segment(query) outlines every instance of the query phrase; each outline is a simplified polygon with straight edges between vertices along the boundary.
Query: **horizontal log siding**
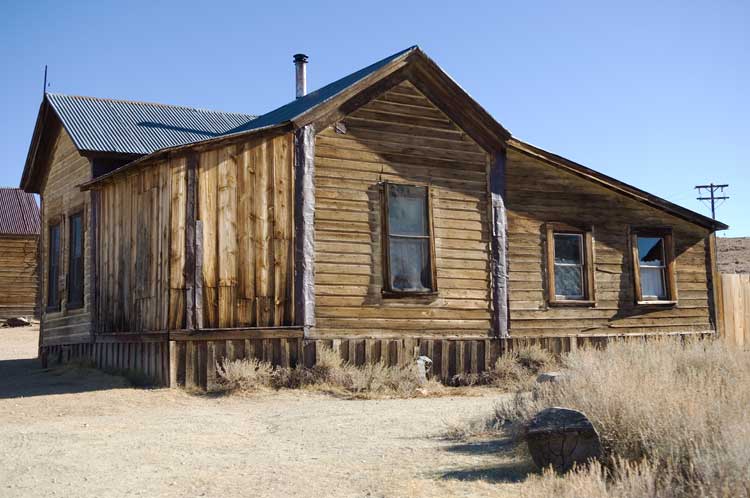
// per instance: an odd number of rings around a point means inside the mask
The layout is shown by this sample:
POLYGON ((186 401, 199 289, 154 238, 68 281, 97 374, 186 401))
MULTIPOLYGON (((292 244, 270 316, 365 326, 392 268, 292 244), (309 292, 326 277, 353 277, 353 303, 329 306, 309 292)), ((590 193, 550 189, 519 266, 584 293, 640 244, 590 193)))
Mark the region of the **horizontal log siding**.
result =
POLYGON ((394 334, 456 336, 487 336, 490 331, 489 249, 486 174, 487 154, 411 84, 406 81, 344 118, 346 133, 337 133, 332 126, 317 134, 315 147, 316 187, 315 243, 316 327, 314 337, 384 336, 394 334), (380 181, 432 186, 438 295, 433 298, 384 299, 382 295, 381 196, 380 181))
POLYGON ((253 140, 200 153, 198 165, 198 218, 202 224, 202 266, 203 324, 205 328, 291 325, 293 318, 293 205, 292 134, 253 140))
POLYGON ((90 254, 91 213, 90 208, 90 194, 80 190, 77 186, 91 179, 90 161, 78 152, 67 132, 61 128, 50 153, 50 164, 47 177, 41 189, 41 246, 40 287, 42 294, 41 326, 42 344, 54 344, 88 342, 91 338, 90 303, 89 287, 91 267, 90 254), (67 278, 69 250, 69 228, 66 217, 81 207, 84 211, 84 307, 76 309, 67 309, 67 278), (60 264, 59 281, 60 311, 46 311, 47 304, 48 251, 48 228, 52 220, 62 220, 60 231, 60 264))
POLYGON ((118 177, 102 186, 99 199, 98 283, 97 292, 97 333, 132 332, 165 330, 169 327, 180 328, 184 307, 184 279, 182 274, 184 262, 185 158, 177 158, 170 161, 163 161, 118 177))
POLYGON ((707 230, 520 153, 510 149, 507 164, 507 194, 509 242, 509 286, 511 336, 542 335, 546 336, 585 333, 643 333, 711 330, 708 274, 711 270, 707 263, 707 230), (545 293, 544 222, 560 222, 575 225, 594 225, 594 253, 596 306, 592 308, 548 307, 545 293), (629 243, 629 226, 672 226, 674 233, 678 305, 673 307, 635 305, 633 276, 629 243))
POLYGON ((38 287, 37 272, 37 256, 38 236, 20 236, 0 235, 0 319, 23 316, 33 316, 36 312, 38 287))

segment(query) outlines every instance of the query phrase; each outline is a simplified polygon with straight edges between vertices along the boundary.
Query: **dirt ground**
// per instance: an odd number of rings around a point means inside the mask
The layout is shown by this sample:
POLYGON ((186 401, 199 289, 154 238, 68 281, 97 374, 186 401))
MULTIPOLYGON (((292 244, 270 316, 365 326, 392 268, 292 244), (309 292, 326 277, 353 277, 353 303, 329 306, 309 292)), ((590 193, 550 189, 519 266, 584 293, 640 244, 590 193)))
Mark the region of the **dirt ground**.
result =
POLYGON ((343 400, 319 394, 289 391, 247 397, 192 395, 179 390, 130 388, 124 379, 89 370, 67 368, 44 371, 36 360, 37 329, 32 327, 0 330, 0 497, 82 496, 103 497, 139 496, 158 497, 308 496, 314 497, 481 496, 516 496, 531 467, 520 451, 505 440, 449 441, 439 437, 449 424, 489 414, 501 394, 485 391, 479 396, 400 400, 343 400))

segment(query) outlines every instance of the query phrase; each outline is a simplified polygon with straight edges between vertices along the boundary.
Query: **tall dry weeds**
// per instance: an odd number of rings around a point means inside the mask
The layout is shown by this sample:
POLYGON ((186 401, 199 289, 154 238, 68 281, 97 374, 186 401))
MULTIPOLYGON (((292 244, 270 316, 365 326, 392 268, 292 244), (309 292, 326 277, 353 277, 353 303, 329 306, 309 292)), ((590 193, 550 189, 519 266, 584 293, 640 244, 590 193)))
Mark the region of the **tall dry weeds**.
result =
MULTIPOLYGON (((518 428, 542 408, 563 406, 583 411, 593 422, 612 461, 629 462, 609 465, 613 472, 606 491, 612 496, 750 496, 750 370, 750 353, 733 351, 718 341, 683 342, 665 339, 656 341, 611 343, 605 351, 585 350, 573 352, 565 358, 566 379, 561 382, 537 385, 531 396, 519 393, 512 402, 498 405, 495 413, 499 422, 509 422, 518 428), (656 491, 641 495, 650 486, 656 491)), ((567 494, 561 491, 558 496, 600 496, 594 492, 603 481, 602 470, 594 466, 562 478, 548 476, 535 483, 536 487, 555 486, 569 490, 567 494), (593 486, 585 495, 575 490, 585 485, 593 486)))
POLYGON ((312 368, 274 368, 271 364, 253 359, 247 359, 231 361, 225 360, 217 364, 218 390, 233 392, 251 392, 266 389, 297 389, 302 388, 358 397, 411 397, 421 394, 437 394, 443 391, 442 385, 431 379, 425 385, 421 380, 416 364, 401 366, 388 366, 382 363, 354 366, 344 361, 338 353, 328 348, 319 348, 316 363, 312 368))

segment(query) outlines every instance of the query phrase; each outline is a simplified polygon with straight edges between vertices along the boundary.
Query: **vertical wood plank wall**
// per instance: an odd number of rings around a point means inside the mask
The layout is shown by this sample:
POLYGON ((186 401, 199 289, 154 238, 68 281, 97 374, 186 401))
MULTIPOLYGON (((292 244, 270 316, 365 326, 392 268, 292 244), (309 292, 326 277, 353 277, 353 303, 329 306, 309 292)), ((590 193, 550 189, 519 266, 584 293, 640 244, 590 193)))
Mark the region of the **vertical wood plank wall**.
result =
POLYGON ((202 224, 202 242, 203 328, 215 328, 257 326, 263 327, 291 325, 294 317, 293 290, 293 213, 292 134, 285 134, 274 138, 262 139, 226 146, 200 154, 198 169, 198 217, 202 224))
POLYGON ((490 333, 489 234, 487 199, 486 153, 409 82, 403 82, 365 105, 343 119, 345 133, 333 126, 321 131, 316 138, 315 155, 316 179, 315 251, 316 320, 315 337, 407 335, 486 336, 490 333), (432 186, 438 294, 435 298, 384 299, 382 295, 381 190, 381 181, 432 186))
POLYGON ((180 242, 184 237, 177 236, 181 228, 180 221, 184 216, 184 181, 185 159, 180 158, 157 163, 147 168, 141 168, 104 185, 100 190, 98 213, 100 219, 97 266, 98 284, 96 304, 97 333, 134 332, 165 330, 169 327, 170 315, 178 319, 184 306, 184 289, 180 287, 182 270, 181 261, 185 254, 180 242))
POLYGON ((750 275, 746 274, 721 274, 724 311, 724 329, 725 339, 731 345, 740 349, 750 349, 750 275))
POLYGON ((710 281, 711 269, 707 242, 708 230, 597 185, 511 148, 507 157, 507 202, 508 214, 510 319, 512 336, 594 333, 641 333, 715 330, 710 318, 710 281), (596 306, 587 308, 551 307, 547 305, 545 282, 544 225, 547 221, 593 226, 596 306), (678 304, 672 307, 635 305, 633 275, 628 241, 629 226, 672 226, 675 247, 678 304))
POLYGON ((41 264, 40 268, 41 312, 43 334, 42 345, 87 342, 91 337, 90 310, 91 306, 89 288, 91 271, 90 244, 91 219, 90 194, 80 190, 78 185, 91 179, 91 169, 89 160, 80 154, 66 131, 61 127, 50 154, 50 166, 46 181, 41 188, 41 211, 40 248, 41 264), (69 227, 67 221, 69 215, 82 208, 84 213, 84 307, 75 309, 67 309, 67 279, 69 252, 69 227), (48 233, 50 222, 60 221, 60 268, 59 277, 60 311, 47 311, 48 250, 48 233))
MULTIPOLYGON (((201 274, 203 321, 201 328, 214 328, 291 325, 293 318, 293 221, 291 135, 221 146, 199 153, 197 167, 197 217, 201 224, 201 274)), ((101 187, 99 213, 101 221, 99 239, 97 318, 99 333, 181 330, 185 325, 186 297, 186 245, 187 159, 183 156, 159 162, 113 178, 101 187)))
POLYGON ((34 316, 36 312, 38 288, 37 281, 37 262, 38 236, 34 235, 28 236, 0 235, 0 319, 24 316, 34 316))

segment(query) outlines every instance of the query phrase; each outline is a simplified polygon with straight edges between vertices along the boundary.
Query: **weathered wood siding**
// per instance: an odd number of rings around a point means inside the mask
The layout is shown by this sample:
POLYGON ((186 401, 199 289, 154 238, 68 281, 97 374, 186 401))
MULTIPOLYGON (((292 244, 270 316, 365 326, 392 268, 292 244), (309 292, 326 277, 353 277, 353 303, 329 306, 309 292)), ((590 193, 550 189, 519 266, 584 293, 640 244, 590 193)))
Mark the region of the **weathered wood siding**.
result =
POLYGON ((344 118, 345 133, 336 132, 335 126, 320 131, 316 138, 315 155, 316 214, 315 235, 316 337, 404 335, 486 336, 490 333, 489 232, 487 198, 487 154, 409 82, 404 82, 344 118), (431 186, 436 258, 438 296, 431 298, 387 299, 382 296, 381 181, 431 186))
POLYGON ((97 209, 98 224, 97 257, 96 321, 97 333, 154 331, 181 327, 185 303, 184 274, 185 172, 185 158, 177 158, 169 161, 162 161, 121 176, 113 181, 105 183, 98 192, 97 209))
POLYGON ((89 291, 91 266, 89 233, 91 228, 90 194, 80 190, 78 185, 91 179, 90 161, 79 153, 66 131, 61 129, 50 154, 48 175, 41 189, 41 246, 40 287, 42 294, 42 344, 56 344, 86 342, 91 336, 90 309, 91 305, 89 291), (84 307, 75 309, 67 309, 67 286, 69 231, 67 217, 82 208, 84 213, 84 307), (60 311, 47 311, 48 245, 49 225, 56 220, 61 221, 60 240, 61 251, 60 256, 59 289, 61 301, 60 311))
POLYGON ((198 218, 202 226, 202 282, 203 328, 216 328, 256 326, 260 327, 291 325, 294 317, 293 292, 293 208, 292 135, 287 134, 270 138, 258 138, 242 143, 229 145, 201 153, 198 163, 198 218))
POLYGON ((510 324, 511 335, 515 337, 530 335, 560 335, 586 333, 638 333, 712 330, 709 280, 712 267, 708 263, 708 231, 698 226, 564 171, 512 149, 507 155, 507 203, 508 213, 510 324), (545 288, 544 225, 547 221, 593 226, 596 303, 595 307, 548 307, 545 288), (675 247, 678 304, 672 307, 635 305, 632 265, 628 240, 630 226, 672 226, 675 247))
POLYGON ((99 188, 98 286, 97 316, 99 333, 179 330, 187 326, 187 314, 191 305, 200 308, 202 317, 195 326, 202 328, 218 328, 291 325, 293 318, 293 227, 291 134, 228 145, 219 145, 191 156, 183 155, 150 164, 113 177, 99 188), (187 229, 190 222, 196 226, 195 246, 188 249, 187 229), (189 209, 189 191, 194 188, 195 209, 189 209), (191 162, 195 163, 194 182, 189 181, 191 162))
POLYGON ((36 314, 38 287, 37 262, 38 236, 22 236, 0 235, 0 319, 23 316, 32 316, 36 314))

